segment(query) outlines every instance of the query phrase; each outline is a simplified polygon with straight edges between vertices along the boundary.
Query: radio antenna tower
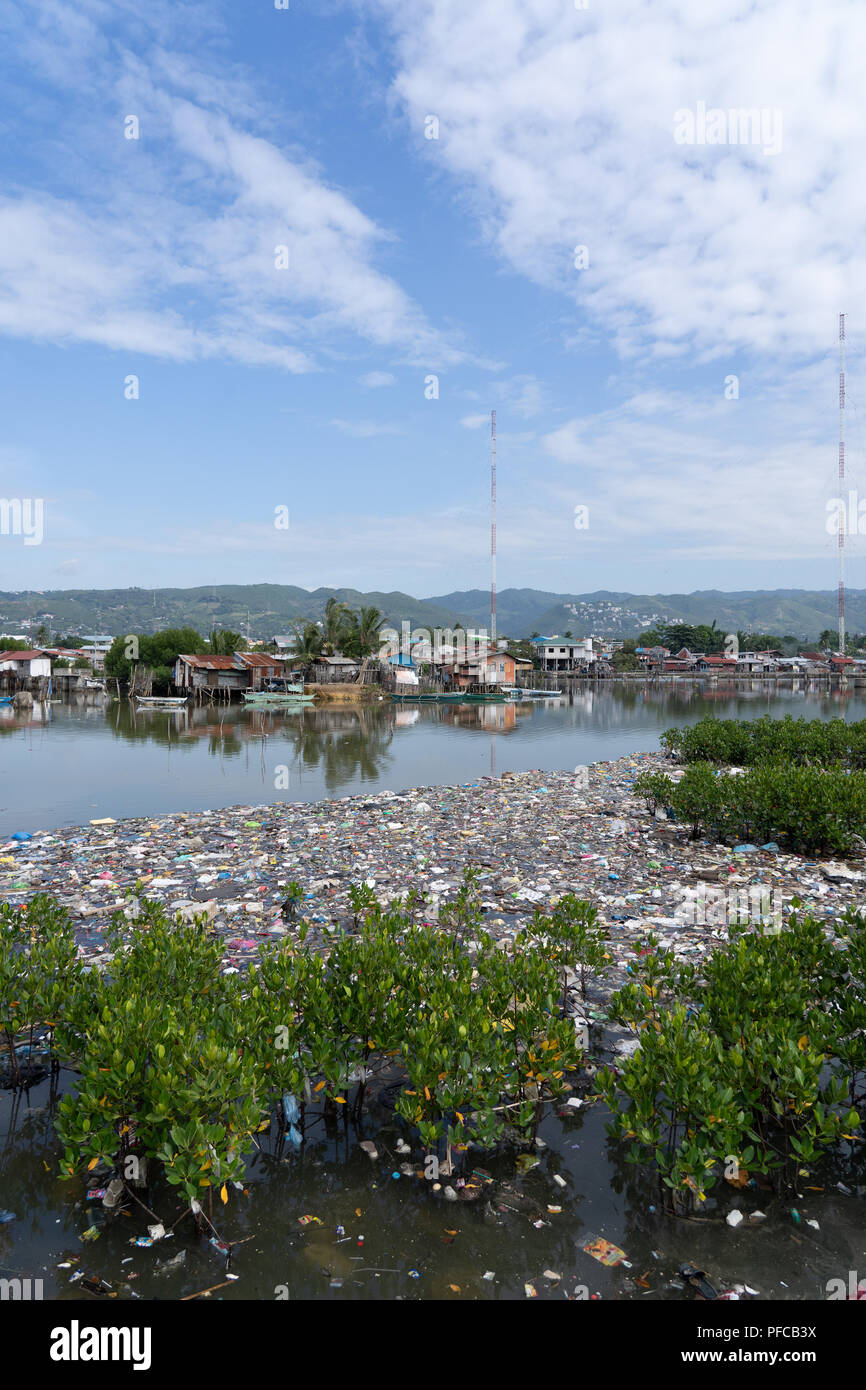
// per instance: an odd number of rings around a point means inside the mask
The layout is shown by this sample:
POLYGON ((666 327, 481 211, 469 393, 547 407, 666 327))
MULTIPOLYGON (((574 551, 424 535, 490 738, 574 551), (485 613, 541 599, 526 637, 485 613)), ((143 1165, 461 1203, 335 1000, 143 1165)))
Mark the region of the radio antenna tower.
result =
POLYGON ((846 401, 845 386, 846 344, 845 313, 839 313, 839 345, 840 349, 839 392, 840 427, 838 471, 840 497, 838 543, 839 569, 838 596, 838 619, 839 653, 844 656, 846 639, 845 624, 845 599, 844 566, 846 524, 845 519, 844 487, 845 479, 845 417, 846 401))
POLYGON ((497 634, 496 625, 496 413, 494 409, 491 413, 491 646, 495 651, 497 634))

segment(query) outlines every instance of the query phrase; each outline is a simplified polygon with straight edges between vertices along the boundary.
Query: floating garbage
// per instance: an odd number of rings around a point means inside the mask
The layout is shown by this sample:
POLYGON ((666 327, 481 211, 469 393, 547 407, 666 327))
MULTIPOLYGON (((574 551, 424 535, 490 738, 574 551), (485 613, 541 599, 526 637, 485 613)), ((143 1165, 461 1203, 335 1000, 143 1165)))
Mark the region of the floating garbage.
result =
POLYGON ((592 1236, 583 1244, 582 1249, 603 1265, 607 1267, 614 1267, 626 1261, 626 1252, 605 1238, 598 1236, 592 1236))
POLYGON ((117 1295, 110 1284, 100 1278, 91 1276, 80 1276, 80 1287, 93 1295, 116 1297, 117 1295))
MULTIPOLYGON (((590 899, 611 935, 607 985, 612 991, 627 982, 633 944, 653 930, 664 948, 696 963, 716 944, 712 929, 760 911, 760 892, 773 894, 774 922, 797 896, 804 911, 835 919, 860 900, 864 875, 841 864, 816 862, 784 851, 776 842, 730 847, 689 839, 689 827, 652 816, 633 786, 640 772, 673 771, 665 754, 646 752, 591 765, 577 801, 573 773, 531 771, 481 778, 476 783, 381 792, 315 803, 289 802, 117 820, 107 815, 88 825, 35 832, 16 831, 0 861, 0 900, 19 905, 39 893, 53 893, 73 918, 82 959, 97 968, 105 950, 105 928, 114 912, 133 920, 139 907, 128 891, 138 889, 187 921, 203 915, 221 944, 225 972, 245 972, 258 958, 261 945, 274 942, 274 925, 291 942, 306 919, 308 950, 325 947, 334 931, 352 930, 351 887, 366 881, 381 906, 403 895, 409 881, 443 909, 457 896, 467 864, 479 866, 486 928, 507 948, 537 907, 546 910, 566 891, 590 899), (303 890, 296 921, 284 922, 280 911, 294 882, 303 890)), ((283 1115, 290 1145, 297 1147, 291 1129, 292 1099, 283 1115)), ((577 985, 568 986, 573 1007, 578 1003, 577 985)))
POLYGON ((689 1264, 685 1264, 679 1269, 680 1277, 688 1284, 695 1288, 702 1298, 713 1301, 719 1297, 718 1293, 708 1281, 706 1273, 689 1264))

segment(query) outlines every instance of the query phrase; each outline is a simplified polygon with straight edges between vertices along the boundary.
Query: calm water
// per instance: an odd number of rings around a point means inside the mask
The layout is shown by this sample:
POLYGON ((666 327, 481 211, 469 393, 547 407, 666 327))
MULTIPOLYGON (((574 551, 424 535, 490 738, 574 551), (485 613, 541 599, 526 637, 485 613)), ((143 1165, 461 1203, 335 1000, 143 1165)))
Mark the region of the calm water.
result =
MULTIPOLYGON (((623 1148, 607 1141, 601 1105, 544 1120, 539 1167, 521 1177, 512 1150, 479 1157, 495 1180, 477 1204, 443 1204, 416 1178, 393 1179, 399 1126, 392 1113, 375 1106, 360 1131, 314 1122, 300 1154, 276 1155, 266 1137, 248 1172, 247 1196, 236 1194, 216 1218, 222 1239, 237 1243, 229 1269, 239 1278, 213 1295, 217 1299, 524 1299, 528 1281, 542 1298, 561 1298, 580 1284, 606 1298, 680 1301, 694 1296, 670 1285, 684 1260, 706 1270, 717 1289, 745 1281, 767 1299, 824 1299, 828 1279, 866 1273, 866 1210, 866 1154, 846 1152, 823 1164, 797 1204, 802 1219, 795 1225, 789 1203, 757 1191, 742 1194, 744 1209, 762 1207, 765 1223, 732 1231, 722 1219, 733 1199, 726 1189, 708 1203, 703 1223, 664 1219, 650 1172, 625 1163, 623 1148), (582 1250, 592 1235, 601 1235, 625 1248, 631 1267, 605 1269, 582 1250), (374 1137, 382 1157, 374 1163, 357 1147, 362 1137, 374 1137), (322 1223, 301 1227, 299 1216, 310 1214, 322 1223), (544 1276, 547 1269, 563 1275, 561 1285, 544 1276)), ((866 717, 866 702, 845 693, 684 688, 651 691, 617 687, 545 705, 311 710, 295 715, 197 709, 180 715, 134 713, 127 703, 99 706, 52 705, 25 722, 0 709, 0 833, 90 820, 283 799, 315 799, 377 789, 472 780, 492 770, 560 769, 658 747, 659 732, 712 711, 728 716, 866 717)), ((17 1217, 0 1228, 0 1276, 43 1278, 46 1299, 88 1299, 69 1278, 77 1270, 109 1280, 120 1298, 176 1299, 225 1282, 226 1262, 185 1223, 174 1238, 144 1250, 128 1243, 153 1219, 140 1210, 106 1221, 100 1205, 86 1204, 84 1178, 67 1185, 56 1178, 60 1156, 46 1082, 24 1096, 0 1091, 0 1203, 17 1217), (100 1235, 92 1245, 80 1237, 94 1223, 100 1235)), ((148 1199, 167 1225, 178 1213, 177 1199, 163 1181, 148 1199)))
POLYGON ((400 707, 386 701, 369 708, 335 707, 290 714, 233 708, 195 708, 177 713, 136 711, 129 703, 37 705, 27 718, 17 717, 10 707, 0 707, 0 835, 81 823, 106 815, 118 818, 287 800, 310 800, 421 785, 470 782, 487 773, 531 769, 560 770, 658 747, 659 734, 671 725, 692 722, 712 711, 722 717, 753 718, 764 714, 853 719, 866 718, 866 699, 850 692, 795 689, 777 693, 755 682, 754 688, 693 685, 650 690, 620 686, 576 693, 559 701, 533 701, 518 705, 400 707))
MULTIPOLYGON (((717 1290, 745 1282, 764 1299, 824 1300, 829 1279, 865 1276, 866 1215, 862 1196, 866 1155, 839 1154, 814 1169, 813 1188, 796 1198, 800 1222, 794 1225, 790 1201, 749 1189, 736 1201, 724 1183, 710 1198, 699 1222, 667 1218, 658 1211, 658 1190, 649 1170, 625 1162, 625 1148, 606 1139, 607 1111, 601 1103, 563 1117, 550 1111, 538 1134, 546 1142, 537 1167, 523 1177, 516 1170, 515 1149, 472 1155, 468 1171, 480 1162, 493 1179, 477 1203, 448 1203, 436 1198, 423 1178, 393 1176, 399 1134, 411 1136, 391 1113, 373 1103, 360 1128, 313 1121, 301 1152, 282 1153, 262 1134, 262 1150, 248 1167, 245 1195, 233 1191, 225 1209, 214 1203, 214 1219, 221 1238, 235 1247, 228 1269, 238 1280, 226 1287, 226 1261, 184 1221, 173 1238, 144 1249, 130 1244, 154 1218, 131 1202, 129 1212, 107 1219, 100 1202, 86 1203, 86 1177, 68 1183, 56 1178, 61 1156, 46 1082, 22 1096, 0 1091, 0 1162, 3 1204, 17 1219, 0 1226, 0 1276, 42 1278, 45 1299, 94 1299, 69 1280, 76 1271, 104 1279, 125 1299, 177 1299, 222 1284, 214 1298, 232 1300, 317 1299, 524 1300, 527 1281, 542 1299, 561 1299, 580 1285, 605 1299, 682 1301, 695 1295, 672 1286, 684 1261, 706 1271, 717 1290), (604 1268, 582 1249, 589 1239, 600 1235, 622 1247, 632 1267, 604 1268), (732 1231, 722 1218, 732 1205, 765 1212, 766 1222, 732 1231), (358 1147, 362 1138, 373 1137, 381 1155, 374 1163, 358 1147), (99 1234, 95 1243, 82 1242, 82 1233, 95 1224, 99 1234), (563 1275, 561 1284, 544 1277, 545 1269, 563 1275), (305 1214, 322 1224, 300 1225, 305 1214)), ((182 1211, 177 1196, 162 1179, 145 1200, 167 1227, 182 1211)))

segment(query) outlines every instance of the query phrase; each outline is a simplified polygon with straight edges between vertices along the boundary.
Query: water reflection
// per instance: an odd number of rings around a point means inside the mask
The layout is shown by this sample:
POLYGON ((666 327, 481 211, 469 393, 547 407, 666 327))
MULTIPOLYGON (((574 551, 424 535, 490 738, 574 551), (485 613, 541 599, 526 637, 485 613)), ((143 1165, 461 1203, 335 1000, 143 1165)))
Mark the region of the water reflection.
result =
POLYGON ((308 706, 294 712, 231 706, 190 706, 177 711, 144 710, 124 700, 45 701, 25 710, 0 707, 0 834, 78 824, 99 816, 139 816, 240 804, 314 799, 379 790, 469 782, 493 773, 538 768, 554 771, 659 748, 658 735, 672 725, 694 722, 708 712, 723 717, 755 718, 764 714, 856 719, 866 718, 866 701, 859 690, 795 683, 782 687, 756 682, 665 682, 578 685, 559 699, 500 704, 397 704, 384 700, 365 705, 308 706))

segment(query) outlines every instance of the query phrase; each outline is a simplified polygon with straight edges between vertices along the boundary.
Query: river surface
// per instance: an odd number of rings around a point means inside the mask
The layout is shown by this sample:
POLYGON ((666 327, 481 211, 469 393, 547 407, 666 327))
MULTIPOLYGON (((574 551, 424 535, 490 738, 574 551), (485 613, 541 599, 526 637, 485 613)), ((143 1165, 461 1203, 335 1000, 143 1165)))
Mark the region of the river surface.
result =
POLYGON ((44 1299, 103 1301, 79 1288, 80 1274, 106 1280, 119 1300, 192 1298, 208 1288, 218 1300, 444 1300, 604 1299, 680 1301, 696 1297, 678 1277, 684 1262, 706 1271, 717 1293, 738 1286, 744 1299, 826 1300, 835 1280, 866 1279, 866 1201, 866 1161, 848 1151, 814 1166, 794 1202, 751 1188, 735 1196, 723 1182, 696 1220, 671 1218, 660 1213, 658 1188, 650 1170, 627 1163, 624 1146, 607 1140, 604 1104, 548 1115, 540 1129, 539 1165, 522 1176, 514 1148, 471 1155, 467 1171, 480 1164, 491 1179, 476 1203, 448 1203, 434 1195, 422 1177, 397 1175, 396 1139, 408 1133, 392 1114, 374 1105, 358 1131, 337 1121, 327 1133, 321 1121, 310 1125, 301 1151, 281 1154, 263 1134, 262 1151, 248 1167, 244 1193, 233 1190, 226 1208, 215 1202, 212 1215, 221 1239, 233 1247, 229 1262, 184 1219, 171 1238, 142 1249, 133 1243, 157 1217, 168 1227, 179 1218, 183 1205, 163 1180, 146 1195, 152 1215, 131 1201, 127 1209, 107 1217, 100 1203, 85 1200, 92 1179, 58 1180, 61 1157, 46 1081, 26 1095, 0 1091, 0 1168, 3 1206, 17 1219, 0 1225, 0 1277, 41 1279, 44 1299), (627 1262, 607 1269, 583 1248, 598 1235, 620 1247, 627 1262), (723 1219, 733 1204, 767 1219, 733 1230, 723 1219), (372 1136, 380 1156, 372 1162, 358 1142, 372 1136))
POLYGON ((119 818, 290 800, 307 801, 416 786, 469 783, 486 774, 534 769, 563 770, 658 748, 659 735, 670 726, 693 722, 707 714, 748 719, 766 714, 854 720, 866 717, 866 698, 847 690, 772 688, 761 682, 734 685, 695 683, 651 688, 621 684, 575 692, 558 700, 534 700, 515 705, 396 705, 387 700, 368 707, 346 705, 307 709, 293 714, 250 710, 241 706, 188 708, 178 712, 142 712, 124 701, 38 704, 25 717, 0 706, 0 835, 80 824, 102 817, 119 818))
MULTIPOLYGON (((706 1271, 717 1290, 739 1286, 744 1298, 825 1300, 831 1279, 866 1278, 866 1146, 855 1143, 812 1169, 794 1203, 751 1188, 736 1196, 745 1213, 760 1207, 767 1220, 732 1231, 723 1218, 734 1199, 726 1187, 708 1202, 700 1222, 663 1217, 651 1173, 626 1163, 624 1147, 607 1140, 603 1104, 547 1114, 537 1168, 521 1174, 514 1149, 476 1156, 493 1179, 476 1204, 448 1204, 434 1197, 425 1180, 398 1174, 396 1143, 401 1131, 392 1111, 373 1108, 360 1130, 313 1123, 300 1153, 276 1153, 267 1135, 247 1174, 246 1190, 213 1214, 222 1239, 234 1245, 230 1264, 184 1220, 171 1238, 144 1249, 133 1243, 155 1218, 135 1205, 111 1218, 86 1198, 87 1180, 59 1181, 60 1152, 47 1080, 20 1094, 0 1090, 0 1209, 0 1274, 1 1279, 41 1279, 44 1299, 89 1299, 75 1275, 105 1279, 119 1299, 178 1299, 215 1287, 214 1299, 372 1299, 513 1300, 595 1296, 625 1300, 683 1300, 696 1296, 677 1277, 683 1261, 706 1271), (606 1269, 583 1248, 598 1235, 623 1248, 628 1263, 606 1269), (381 1155, 374 1163, 358 1146, 362 1138, 374 1137, 381 1155)), ((468 782, 493 771, 567 769, 657 747, 660 732, 712 712, 722 716, 866 717, 866 702, 852 693, 695 685, 648 690, 620 685, 575 694, 561 701, 507 706, 329 708, 289 714, 199 708, 176 714, 134 712, 128 703, 42 705, 26 720, 0 708, 0 834, 127 816, 468 782)), ((147 1197, 167 1226, 180 1214, 177 1198, 163 1181, 147 1197)))

